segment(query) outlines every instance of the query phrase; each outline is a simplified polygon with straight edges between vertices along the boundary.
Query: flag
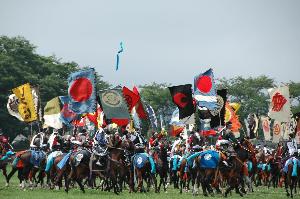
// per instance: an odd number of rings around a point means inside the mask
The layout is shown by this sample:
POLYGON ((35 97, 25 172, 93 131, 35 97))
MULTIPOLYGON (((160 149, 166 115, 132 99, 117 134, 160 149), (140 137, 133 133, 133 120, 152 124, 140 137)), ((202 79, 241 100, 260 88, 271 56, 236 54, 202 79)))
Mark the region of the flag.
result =
POLYGON ((210 110, 217 108, 217 99, 216 94, 217 96, 215 85, 213 73, 212 69, 208 69, 205 73, 199 75, 194 78, 194 98, 196 99, 198 107, 206 107, 210 110))
POLYGON ((171 126, 171 136, 174 136, 175 137, 179 134, 184 130, 184 126, 179 126, 174 124, 174 125, 171 126))
POLYGON ((162 115, 160 113, 160 126, 161 130, 165 129, 164 120, 162 115))
POLYGON ((96 127, 100 128, 101 126, 101 128, 107 125, 106 124, 104 117, 104 114, 100 106, 98 104, 97 106, 97 111, 93 113, 87 113, 86 116, 90 122, 91 121, 96 127))
POLYGON ((127 125, 129 122, 130 116, 128 110, 128 108, 124 99, 123 96, 122 90, 117 88, 114 88, 100 93, 100 99, 103 110, 106 117, 106 119, 108 119, 117 124, 120 126, 127 125))
POLYGON ((120 60, 119 56, 121 52, 122 53, 124 49, 123 48, 123 44, 124 43, 120 42, 120 49, 117 53, 117 57, 116 66, 116 72, 119 68, 119 58, 120 60))
POLYGON ((219 108, 218 108, 216 113, 213 113, 213 111, 210 111, 212 115, 210 124, 212 128, 218 127, 221 126, 225 126, 225 107, 227 99, 227 89, 220 89, 222 90, 217 90, 217 103, 219 108))
POLYGON ((39 88, 34 86, 31 86, 31 90, 34 104, 35 110, 37 114, 37 117, 39 121, 42 121, 42 108, 40 106, 40 101, 39 88))
POLYGON ((272 142, 275 143, 279 143, 279 140, 280 142, 282 136, 281 135, 281 131, 282 131, 281 127, 281 123, 278 121, 274 121, 273 126, 273 138, 272 142))
POLYGON ((60 113, 61 111, 59 99, 60 98, 56 97, 47 102, 45 107, 44 108, 44 117, 43 117, 45 122, 43 123, 53 128, 57 129, 61 129, 62 127, 62 123, 60 119, 60 113))
POLYGON ((268 90, 269 94, 271 98, 271 101, 269 109, 269 117, 275 120, 282 122, 286 122, 290 121, 291 117, 291 113, 289 95, 289 90, 288 86, 282 86, 284 87, 273 88, 268 90))
POLYGON ((95 80, 95 73, 94 69, 90 69, 84 70, 73 73, 69 76, 68 81, 69 88, 68 89, 68 94, 70 99, 69 106, 70 104, 70 109, 77 114, 90 113, 95 112, 96 110, 96 101, 95 80))
POLYGON ((285 122, 281 124, 282 134, 283 140, 289 140, 289 134, 291 133, 290 130, 289 126, 290 128, 290 123, 289 122, 285 122))
POLYGON ((69 108, 69 102, 70 100, 68 96, 60 96, 59 98, 60 100, 63 105, 63 107, 60 114, 60 120, 65 124, 69 126, 71 126, 71 122, 75 119, 77 118, 77 114, 69 108))
POLYGON ((268 141, 272 140, 271 139, 271 138, 270 131, 271 133, 270 126, 270 122, 268 117, 262 116, 261 117, 261 124, 263 131, 265 140, 268 141))
POLYGON ((240 109, 241 105, 242 104, 234 102, 229 104, 232 108, 235 113, 238 113, 236 112, 240 109))
POLYGON ((34 106, 33 98, 30 85, 31 84, 27 83, 16 88, 12 89, 13 92, 17 97, 19 101, 18 107, 18 111, 21 116, 25 122, 31 122, 37 120, 37 114, 34 106))
POLYGON ((295 126, 296 136, 297 144, 300 144, 300 120, 299 116, 296 120, 295 118, 296 122, 296 128, 295 126))
POLYGON ((142 128, 141 127, 141 123, 140 120, 136 111, 136 109, 134 106, 133 109, 131 111, 131 116, 133 120, 134 127, 138 129, 142 128))
POLYGON ((19 100, 15 94, 11 94, 8 99, 7 107, 9 114, 17 118, 18 120, 23 121, 24 121, 20 114, 18 110, 19 102, 19 100))
POLYGON ((238 114, 237 116, 233 109, 229 104, 230 103, 226 102, 225 109, 225 121, 226 123, 230 121, 232 124, 232 128, 230 129, 234 132, 232 133, 237 133, 241 127, 241 125, 239 121, 238 114))
POLYGON ((78 119, 74 119, 72 122, 72 125, 76 127, 84 127, 86 123, 86 118, 87 117, 83 116, 82 117, 78 119))
POLYGON ((179 118, 181 119, 192 115, 195 111, 194 104, 193 106, 192 89, 192 85, 190 84, 185 84, 187 85, 182 85, 170 87, 168 87, 171 95, 172 96, 172 100, 179 110, 179 118))
POLYGON ((143 106, 141 98, 139 93, 137 87, 134 86, 133 88, 133 92, 137 95, 139 96, 139 100, 137 104, 136 105, 136 111, 139 117, 139 118, 143 119, 147 119, 147 114, 143 106))
POLYGON ((146 104, 146 110, 148 114, 149 119, 152 127, 154 130, 157 130, 158 126, 158 123, 157 118, 153 109, 149 104, 146 104))
POLYGON ((259 136, 257 134, 258 126, 258 119, 256 115, 257 114, 251 113, 250 113, 247 118, 248 127, 249 131, 249 135, 250 139, 253 139, 259 136))
POLYGON ((140 99, 139 95, 138 95, 126 87, 124 85, 123 90, 123 94, 128 105, 129 112, 131 112, 131 111, 139 101, 140 99))

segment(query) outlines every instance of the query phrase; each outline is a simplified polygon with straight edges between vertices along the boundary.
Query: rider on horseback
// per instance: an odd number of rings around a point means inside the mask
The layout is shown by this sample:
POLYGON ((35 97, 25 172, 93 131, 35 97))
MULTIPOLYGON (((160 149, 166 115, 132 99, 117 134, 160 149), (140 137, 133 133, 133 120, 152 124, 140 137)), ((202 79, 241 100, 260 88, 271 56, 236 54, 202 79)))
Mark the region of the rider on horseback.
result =
POLYGON ((103 166, 102 160, 104 156, 106 156, 108 154, 107 150, 108 140, 106 139, 106 135, 104 129, 100 128, 99 129, 96 133, 94 137, 94 144, 93 151, 99 158, 97 160, 96 165, 101 166, 103 166))

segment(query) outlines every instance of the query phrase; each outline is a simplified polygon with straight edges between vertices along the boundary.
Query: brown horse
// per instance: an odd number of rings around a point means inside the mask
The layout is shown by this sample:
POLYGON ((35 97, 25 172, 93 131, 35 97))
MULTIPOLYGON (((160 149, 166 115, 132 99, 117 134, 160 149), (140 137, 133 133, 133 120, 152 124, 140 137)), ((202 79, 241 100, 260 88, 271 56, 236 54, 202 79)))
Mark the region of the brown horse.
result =
POLYGON ((235 149, 236 154, 229 157, 228 161, 231 166, 229 167, 226 166, 220 167, 220 171, 223 178, 223 179, 227 181, 228 185, 228 186, 224 194, 226 198, 228 194, 231 190, 235 189, 237 193, 241 196, 243 196, 243 194, 239 188, 240 184, 242 186, 242 190, 244 190, 243 174, 243 170, 244 164, 249 158, 251 154, 251 152, 247 147, 243 145, 243 141, 241 144, 236 146, 235 149))
POLYGON ((90 171, 89 168, 89 163, 91 155, 91 154, 88 150, 84 149, 72 153, 69 159, 69 163, 71 167, 71 170, 67 178, 65 185, 66 185, 65 190, 68 194, 70 182, 73 180, 76 181, 80 188, 83 193, 85 193, 84 187, 82 183, 83 179, 88 178, 89 178, 90 171))
MULTIPOLYGON (((7 178, 7 183, 9 183, 10 178, 13 176, 16 171, 18 171, 18 177, 20 181, 22 189, 23 188, 25 188, 25 184, 29 179, 30 185, 37 184, 35 183, 39 182, 43 183, 43 174, 46 162, 46 155, 42 156, 40 161, 38 167, 34 166, 31 162, 32 154, 33 156, 33 151, 29 150, 28 151, 24 151, 16 154, 16 158, 14 161, 15 165, 13 165, 12 169, 7 178), (35 175, 38 171, 39 173, 39 180, 37 180, 35 175)), ((40 151, 40 153, 45 153, 41 151, 40 151)))
POLYGON ((146 192, 150 191, 151 180, 154 184, 155 190, 156 193, 157 191, 157 181, 155 175, 155 173, 151 173, 151 169, 150 158, 145 154, 144 153, 144 148, 140 147, 136 147, 135 151, 136 153, 133 157, 130 175, 130 188, 133 192, 134 190, 134 182, 137 178, 138 187, 137 185, 137 190, 140 192, 146 192), (143 180, 145 180, 147 184, 147 188, 146 191, 143 187, 143 180), (136 162, 137 163, 142 165, 139 168, 136 164, 135 166, 136 162))
POLYGON ((299 178, 300 167, 299 166, 298 162, 299 160, 296 161, 297 167, 297 175, 295 176, 292 175, 293 169, 293 165, 294 167, 295 162, 291 162, 288 166, 287 172, 284 174, 285 182, 285 188, 287 196, 291 196, 289 197, 293 198, 293 190, 294 190, 296 194, 296 188, 297 182, 299 178))
POLYGON ((157 152, 158 153, 156 162, 157 168, 157 173, 158 173, 160 177, 160 182, 157 191, 160 192, 161 185, 163 185, 164 191, 165 193, 166 191, 166 185, 168 174, 168 154, 168 148, 169 148, 167 140, 166 140, 159 142, 161 143, 157 152))
POLYGON ((187 160, 186 158, 182 158, 178 171, 178 175, 180 183, 179 190, 180 188, 180 193, 182 193, 183 188, 185 188, 187 192, 189 186, 190 178, 190 173, 188 169, 187 160))

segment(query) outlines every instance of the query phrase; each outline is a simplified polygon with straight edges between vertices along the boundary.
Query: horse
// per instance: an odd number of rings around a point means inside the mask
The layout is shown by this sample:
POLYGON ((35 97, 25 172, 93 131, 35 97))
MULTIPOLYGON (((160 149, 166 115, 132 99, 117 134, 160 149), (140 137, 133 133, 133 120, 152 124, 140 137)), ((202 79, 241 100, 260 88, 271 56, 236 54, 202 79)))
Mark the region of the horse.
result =
POLYGON ((42 151, 36 152, 32 150, 27 150, 16 154, 16 158, 14 160, 12 169, 7 178, 7 184, 16 171, 18 171, 18 176, 22 188, 25 188, 25 182, 30 179, 30 186, 34 183, 40 182, 43 183, 43 174, 46 163, 46 154, 42 151), (38 182, 35 176, 38 171, 39 171, 39 179, 38 182), (35 156, 36 158, 38 153, 38 162, 34 162, 32 161, 36 161, 35 156))
POLYGON ((228 161, 231 166, 229 167, 224 167, 220 170, 221 172, 223 177, 224 177, 228 184, 228 186, 224 194, 225 197, 227 197, 228 193, 233 189, 235 188, 237 193, 241 196, 243 196, 243 194, 239 188, 239 185, 243 186, 242 187, 243 192, 245 192, 244 189, 244 184, 243 179, 241 175, 243 175, 243 171, 244 163, 248 160, 250 156, 252 151, 250 151, 246 146, 250 143, 248 143, 244 140, 242 140, 241 144, 238 144, 234 149, 236 154, 233 154, 229 157, 228 161))
POLYGON ((82 192, 85 193, 84 187, 82 183, 82 180, 85 178, 89 178, 90 172, 89 161, 90 163, 91 152, 85 149, 81 149, 72 153, 69 158, 69 163, 71 167, 71 170, 67 178, 65 185, 66 185, 65 190, 67 194, 69 190, 69 185, 71 181, 71 180, 75 180, 79 186, 82 192))
POLYGON ((151 180, 154 184, 155 192, 157 192, 157 181, 155 175, 155 168, 154 164, 155 164, 152 158, 152 157, 145 153, 144 152, 144 147, 140 147, 138 144, 135 149, 135 154, 132 158, 132 163, 130 177, 130 189, 134 191, 134 181, 137 179, 138 184, 137 189, 140 192, 146 192, 150 191, 150 186, 151 180), (143 187, 143 180, 145 180, 147 184, 147 189, 146 191, 143 187), (153 161, 152 163, 149 161, 153 161), (154 168, 151 167, 154 166, 154 168))
POLYGON ((157 173, 159 174, 160 178, 160 180, 157 191, 160 192, 161 185, 163 185, 164 192, 166 192, 166 185, 168 174, 168 150, 169 146, 167 140, 162 140, 164 141, 160 141, 160 145, 158 151, 157 149, 157 153, 158 153, 156 162, 157 168, 157 173))
POLYGON ((2 172, 5 178, 6 182, 6 186, 8 186, 9 185, 7 171, 7 165, 13 161, 15 157, 15 153, 14 153, 10 151, 5 152, 3 149, 3 155, 0 155, 0 170, 2 170, 2 172))
POLYGON ((296 185, 299 178, 300 166, 300 161, 294 157, 291 158, 286 161, 283 171, 284 169, 284 177, 286 194, 292 198, 293 198, 293 188, 296 194, 296 185))
POLYGON ((191 174, 189 169, 189 165, 188 165, 186 157, 182 157, 180 162, 179 163, 178 175, 179 179, 179 184, 180 194, 182 194, 183 190, 184 187, 186 191, 187 192, 189 188, 190 178, 191 180, 191 174))

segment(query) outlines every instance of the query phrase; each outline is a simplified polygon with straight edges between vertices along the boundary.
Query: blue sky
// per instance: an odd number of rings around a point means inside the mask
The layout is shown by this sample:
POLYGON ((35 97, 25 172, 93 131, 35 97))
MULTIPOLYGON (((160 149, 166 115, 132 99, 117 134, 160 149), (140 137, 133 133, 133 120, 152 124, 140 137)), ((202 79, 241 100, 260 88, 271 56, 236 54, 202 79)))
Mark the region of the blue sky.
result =
POLYGON ((99 0, 50 0, 46 1, 34 0, 19 1, 15 0, 0 0, 0 35, 15 36, 19 35, 23 36, 37 46, 37 52, 46 56, 54 54, 63 61, 74 61, 83 66, 95 67, 97 72, 103 76, 105 80, 115 85, 118 84, 130 86, 154 82, 167 82, 175 85, 193 82, 193 77, 212 66, 216 78, 242 76, 246 77, 264 74, 273 78, 278 82, 299 81, 300 67, 300 1, 294 0, 283 1, 279 0, 185 0, 153 0, 149 1, 137 0, 111 0, 107 1, 99 0), (124 44, 124 51, 120 58, 120 70, 115 72, 116 53, 119 49, 119 44, 122 40, 124 44))

